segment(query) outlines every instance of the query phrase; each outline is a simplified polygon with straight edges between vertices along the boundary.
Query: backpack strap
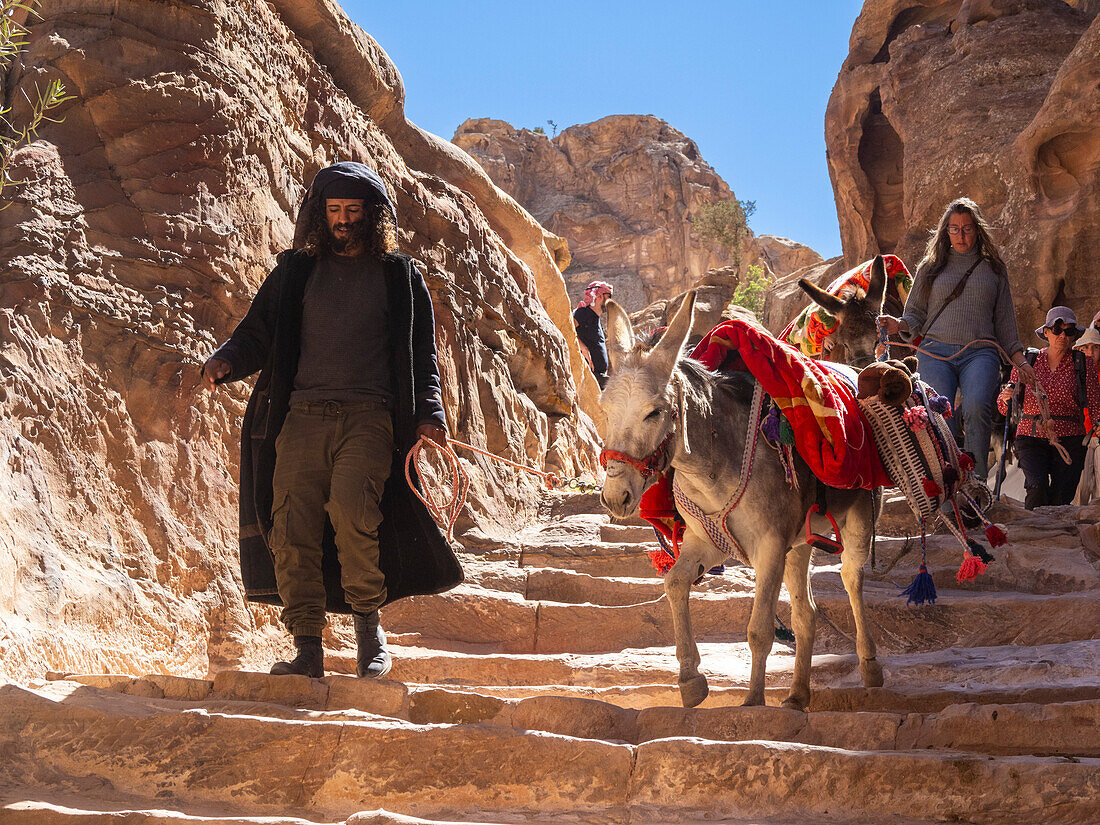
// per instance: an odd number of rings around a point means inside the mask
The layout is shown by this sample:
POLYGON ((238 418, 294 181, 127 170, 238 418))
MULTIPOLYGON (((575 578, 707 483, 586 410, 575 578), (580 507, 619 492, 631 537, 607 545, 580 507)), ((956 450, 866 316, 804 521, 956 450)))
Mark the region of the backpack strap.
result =
POLYGON ((1087 384, 1087 371, 1086 356, 1084 352, 1080 350, 1072 349, 1071 352, 1076 375, 1076 399, 1077 405, 1081 412, 1083 419, 1083 412, 1088 403, 1087 384))

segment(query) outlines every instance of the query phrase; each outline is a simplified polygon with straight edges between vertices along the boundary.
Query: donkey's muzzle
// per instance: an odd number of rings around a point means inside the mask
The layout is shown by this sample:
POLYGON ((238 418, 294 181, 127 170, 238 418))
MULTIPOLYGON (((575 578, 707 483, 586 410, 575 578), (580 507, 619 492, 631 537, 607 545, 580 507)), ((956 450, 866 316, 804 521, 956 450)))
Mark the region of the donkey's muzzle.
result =
POLYGON ((636 502, 635 496, 629 488, 609 488, 606 484, 601 494, 601 501, 605 508, 613 515, 620 518, 629 517, 634 511, 636 502))

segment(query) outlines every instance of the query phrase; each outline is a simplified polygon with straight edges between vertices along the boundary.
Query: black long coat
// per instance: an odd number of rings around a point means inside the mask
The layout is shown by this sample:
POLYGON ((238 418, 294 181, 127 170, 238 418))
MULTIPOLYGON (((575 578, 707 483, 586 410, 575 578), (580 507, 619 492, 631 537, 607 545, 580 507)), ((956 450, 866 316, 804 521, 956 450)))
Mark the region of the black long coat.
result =
MULTIPOLYGON (((464 576, 455 555, 425 507, 410 489, 404 476, 404 456, 415 442, 417 424, 431 422, 445 426, 436 356, 432 307, 424 278, 407 255, 389 255, 384 263, 389 309, 394 397, 394 452, 392 470, 381 501, 383 520, 379 529, 380 567, 386 578, 387 603, 406 596, 444 592, 461 582, 464 576)), ((261 371, 242 421, 240 474, 240 558, 245 597, 252 601, 279 604, 273 561, 267 538, 270 532, 276 438, 287 415, 299 354, 303 296, 316 259, 300 251, 282 252, 275 267, 261 286, 245 318, 216 354, 232 366, 227 380, 237 380, 261 371)), ((323 569, 328 611, 350 613, 340 582, 340 569, 331 522, 325 525, 323 569)))

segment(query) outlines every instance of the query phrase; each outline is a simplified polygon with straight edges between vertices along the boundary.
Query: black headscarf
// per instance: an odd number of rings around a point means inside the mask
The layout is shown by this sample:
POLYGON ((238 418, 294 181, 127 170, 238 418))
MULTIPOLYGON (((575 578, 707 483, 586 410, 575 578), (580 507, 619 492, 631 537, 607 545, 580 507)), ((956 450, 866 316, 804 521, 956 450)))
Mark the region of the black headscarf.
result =
POLYGON ((307 206, 315 199, 362 199, 365 204, 381 204, 389 210, 396 225, 396 209, 389 197, 385 184, 379 175, 364 164, 352 161, 343 161, 320 170, 311 183, 297 217, 294 247, 299 248, 304 244, 304 234, 307 230, 306 223, 307 206))

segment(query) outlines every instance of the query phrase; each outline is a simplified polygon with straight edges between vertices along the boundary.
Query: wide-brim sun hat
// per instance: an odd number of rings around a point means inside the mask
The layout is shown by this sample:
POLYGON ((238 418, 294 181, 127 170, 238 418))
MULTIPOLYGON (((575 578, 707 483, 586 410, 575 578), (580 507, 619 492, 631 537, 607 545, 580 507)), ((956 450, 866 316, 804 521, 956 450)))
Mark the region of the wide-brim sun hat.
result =
POLYGON ((1086 331, 1078 324, 1074 311, 1068 307, 1064 306, 1055 306, 1048 311, 1045 322, 1043 325, 1035 329, 1035 335, 1041 339, 1046 340, 1043 334, 1044 330, 1052 327, 1057 321, 1061 321, 1063 326, 1072 326, 1076 328, 1079 337, 1086 331))
POLYGON ((1089 327, 1079 339, 1078 339, 1074 345, 1074 349, 1078 349, 1085 345, 1091 344, 1100 345, 1100 330, 1098 330, 1094 327, 1089 327))

